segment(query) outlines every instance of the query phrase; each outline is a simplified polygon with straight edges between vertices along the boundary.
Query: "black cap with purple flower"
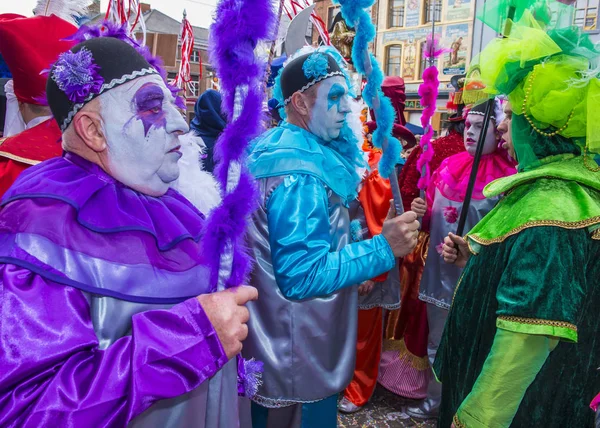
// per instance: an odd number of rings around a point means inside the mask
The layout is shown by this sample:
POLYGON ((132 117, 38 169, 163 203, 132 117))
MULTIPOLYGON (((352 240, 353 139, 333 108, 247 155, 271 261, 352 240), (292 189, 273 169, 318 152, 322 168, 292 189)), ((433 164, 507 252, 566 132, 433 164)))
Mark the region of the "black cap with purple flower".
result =
POLYGON ((180 89, 168 85, 161 60, 151 55, 147 47, 140 45, 126 35, 124 28, 105 23, 98 27, 90 27, 82 26, 76 34, 69 39, 81 42, 68 51, 61 54, 49 72, 46 89, 48 103, 55 118, 62 131, 66 130, 77 112, 86 104, 104 92, 142 76, 156 74, 160 75, 175 96, 180 89))

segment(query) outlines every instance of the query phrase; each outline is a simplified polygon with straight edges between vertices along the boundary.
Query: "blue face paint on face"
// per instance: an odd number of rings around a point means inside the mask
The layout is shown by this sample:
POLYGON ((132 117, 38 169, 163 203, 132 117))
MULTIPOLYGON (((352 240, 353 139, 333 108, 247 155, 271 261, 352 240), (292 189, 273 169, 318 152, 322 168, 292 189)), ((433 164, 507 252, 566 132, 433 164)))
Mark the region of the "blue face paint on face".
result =
POLYGON ((326 142, 333 140, 339 137, 341 130, 345 123, 346 116, 350 111, 350 100, 345 79, 340 76, 335 76, 324 80, 316 85, 317 90, 315 102, 311 112, 310 120, 308 124, 309 130, 315 135, 326 142))
POLYGON ((336 82, 331 88, 328 95, 328 111, 335 107, 339 110, 340 104, 343 98, 346 94, 346 90, 343 86, 336 82))

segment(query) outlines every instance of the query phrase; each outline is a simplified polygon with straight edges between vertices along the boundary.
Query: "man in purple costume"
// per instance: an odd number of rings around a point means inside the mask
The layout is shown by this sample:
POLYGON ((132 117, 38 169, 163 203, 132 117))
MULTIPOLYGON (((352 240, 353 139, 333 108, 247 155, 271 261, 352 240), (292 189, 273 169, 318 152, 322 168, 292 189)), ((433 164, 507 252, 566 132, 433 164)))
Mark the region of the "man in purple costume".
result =
POLYGON ((61 56, 50 72, 46 91, 51 110, 62 131, 65 154, 26 170, 3 198, 0 221, 0 427, 110 427, 137 426, 162 427, 238 427, 236 404, 226 400, 232 390, 237 397, 237 385, 216 385, 209 379, 240 351, 247 332, 248 310, 243 306, 258 295, 251 286, 212 294, 201 244, 204 215, 168 185, 178 178, 179 136, 189 129, 174 105, 173 95, 157 72, 131 45, 115 38, 94 38, 81 43, 61 56))

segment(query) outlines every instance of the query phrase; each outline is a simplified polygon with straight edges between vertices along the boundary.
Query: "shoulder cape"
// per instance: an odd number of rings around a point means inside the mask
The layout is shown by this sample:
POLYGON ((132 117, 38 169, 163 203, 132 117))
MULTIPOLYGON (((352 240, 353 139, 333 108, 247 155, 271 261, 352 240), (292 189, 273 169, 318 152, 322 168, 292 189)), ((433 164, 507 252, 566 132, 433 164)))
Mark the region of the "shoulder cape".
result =
POLYGON ((139 303, 173 304, 210 291, 208 272, 201 245, 205 217, 180 194, 171 189, 162 197, 153 197, 141 194, 113 179, 99 167, 68 152, 65 157, 55 158, 25 170, 4 196, 0 213, 0 263, 12 264, 26 268, 47 279, 91 293, 139 303))
POLYGON ((598 166, 592 159, 581 156, 561 155, 559 160, 547 159, 545 164, 531 171, 520 172, 512 176, 497 180, 487 185, 484 192, 487 197, 505 194, 495 208, 470 231, 467 237, 472 250, 478 253, 477 246, 499 243, 527 228, 545 226, 554 226, 569 229, 589 228, 596 239, 600 239, 597 229, 600 225, 600 173, 592 170, 598 166))
POLYGON ((256 179, 296 174, 304 174, 314 176, 320 180, 343 200, 347 204, 357 198, 357 190, 360 178, 351 165, 338 153, 322 143, 311 133, 294 125, 284 122, 283 124, 266 132, 255 140, 248 161, 249 170, 256 179))

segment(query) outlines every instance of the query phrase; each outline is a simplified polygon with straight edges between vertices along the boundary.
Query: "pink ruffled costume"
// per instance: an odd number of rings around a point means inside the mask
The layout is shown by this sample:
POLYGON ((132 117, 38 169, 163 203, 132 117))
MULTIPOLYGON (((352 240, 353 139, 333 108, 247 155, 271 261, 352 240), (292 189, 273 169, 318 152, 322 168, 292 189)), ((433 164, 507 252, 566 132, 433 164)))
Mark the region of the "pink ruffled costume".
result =
MULTIPOLYGON (((455 287, 462 270, 454 266, 445 264, 441 256, 441 248, 444 239, 450 231, 455 234, 463 203, 466 194, 474 157, 467 152, 463 152, 445 159, 432 176, 426 195, 428 210, 423 220, 424 229, 430 231, 429 254, 421 282, 420 299, 447 310, 450 306, 455 287)), ((495 180, 516 173, 515 165, 509 158, 505 150, 499 149, 490 154, 482 156, 473 193, 466 224, 466 230, 470 229, 490 211, 497 202, 497 198, 488 199, 483 194, 483 190, 486 185, 495 180)))

